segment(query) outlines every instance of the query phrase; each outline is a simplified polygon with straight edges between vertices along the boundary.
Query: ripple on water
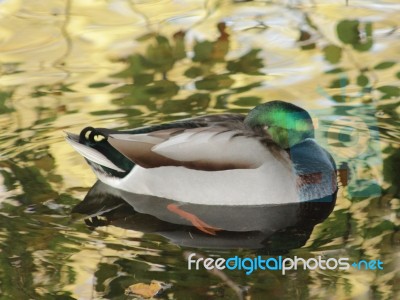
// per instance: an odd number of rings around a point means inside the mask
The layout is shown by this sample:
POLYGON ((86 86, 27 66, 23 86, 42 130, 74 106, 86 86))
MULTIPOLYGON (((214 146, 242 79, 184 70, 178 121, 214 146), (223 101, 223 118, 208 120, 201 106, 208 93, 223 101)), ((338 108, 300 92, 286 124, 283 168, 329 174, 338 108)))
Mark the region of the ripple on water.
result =
MULTIPOLYGON (((348 7, 336 1, 297 1, 293 2, 235 1, 53 1, 3 1, 1 5, 0 35, 1 45, 0 62, 0 278, 2 295, 14 299, 49 297, 92 298, 112 299, 124 296, 124 289, 133 284, 158 280, 174 284, 172 295, 177 299, 215 297, 234 298, 230 283, 249 287, 249 298, 319 298, 327 290, 337 299, 364 297, 394 299, 396 291, 398 232, 396 225, 399 207, 398 175, 400 134, 397 81, 398 32, 397 1, 348 1, 348 7), (282 99, 304 106, 313 117, 318 141, 333 155, 340 170, 348 172, 348 182, 341 182, 334 211, 323 221, 307 232, 299 230, 276 234, 268 245, 258 243, 266 232, 234 235, 231 231, 220 234, 226 249, 212 250, 209 245, 221 246, 221 241, 190 226, 172 227, 154 216, 137 212, 119 217, 128 211, 106 211, 104 216, 71 216, 72 209, 85 198, 96 179, 89 166, 64 140, 63 130, 78 133, 86 126, 124 129, 224 111, 245 113, 260 102, 282 99), (185 253, 191 251, 214 257, 244 256, 255 257, 261 252, 231 246, 240 243, 261 248, 276 245, 277 251, 268 255, 311 257, 348 257, 352 260, 367 259, 383 259, 386 268, 380 272, 366 271, 292 270, 289 276, 260 270, 247 277, 240 271, 225 271, 229 284, 204 270, 189 273, 185 253), (357 20, 373 23, 373 47, 364 51, 358 51, 338 38, 337 25, 341 20, 357 20), (342 46, 339 62, 328 61, 325 46, 342 46), (221 21, 227 23, 223 33, 217 25, 221 21), (183 45, 176 45, 176 36, 183 37, 183 45), (174 61, 172 49, 180 51, 174 61), (385 61, 384 69, 374 67, 385 61)), ((152 212, 158 209, 169 217, 169 212, 149 201, 152 212)), ((113 199, 101 192, 95 201, 106 195, 107 203, 113 199)))

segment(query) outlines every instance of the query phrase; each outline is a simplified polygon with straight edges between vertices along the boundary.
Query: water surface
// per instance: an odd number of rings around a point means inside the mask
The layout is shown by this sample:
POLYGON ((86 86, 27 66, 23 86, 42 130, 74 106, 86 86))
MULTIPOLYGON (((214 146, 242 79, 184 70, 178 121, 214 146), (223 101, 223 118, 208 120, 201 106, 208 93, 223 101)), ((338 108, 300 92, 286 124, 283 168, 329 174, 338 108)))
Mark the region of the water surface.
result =
POLYGON ((334 210, 326 220, 316 226, 307 238, 296 245, 292 236, 282 236, 278 242, 285 250, 262 254, 304 257, 348 257, 351 261, 380 259, 384 264, 384 270, 297 270, 284 275, 274 271, 257 271, 248 276, 242 271, 225 272, 233 286, 243 287, 249 299, 394 299, 399 296, 399 167, 400 162, 399 99, 399 9, 397 1, 171 1, 14 1, 0 3, 0 277, 0 299, 126 299, 124 292, 130 285, 158 280, 171 285, 161 296, 166 299, 235 299, 239 296, 227 281, 205 270, 189 271, 185 257, 189 251, 207 257, 256 256, 258 251, 244 247, 220 250, 185 246, 143 227, 129 228, 115 225, 95 227, 71 216, 72 209, 83 200, 96 179, 84 161, 64 140, 63 130, 77 133, 87 125, 120 129, 152 124, 217 112, 246 112, 259 103, 276 99, 290 101, 307 109, 313 117, 319 143, 331 152, 341 170, 347 170, 348 182, 341 183, 334 210))

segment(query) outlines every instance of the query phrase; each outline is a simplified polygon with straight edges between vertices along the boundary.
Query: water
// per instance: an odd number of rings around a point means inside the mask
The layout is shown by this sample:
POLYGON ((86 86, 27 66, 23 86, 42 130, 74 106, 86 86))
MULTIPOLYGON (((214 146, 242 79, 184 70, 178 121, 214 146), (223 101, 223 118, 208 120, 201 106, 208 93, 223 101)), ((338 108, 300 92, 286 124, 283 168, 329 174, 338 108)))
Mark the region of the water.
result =
POLYGON ((246 299, 394 299, 399 296, 399 161, 400 132, 399 127, 399 4, 395 1, 346 1, 305 1, 190 1, 72 1, 15 1, 0 2, 0 192, 0 289, 1 299, 126 299, 124 292, 130 285, 158 280, 171 285, 161 296, 166 299, 235 299, 239 297, 234 287, 244 287, 246 299), (283 275, 277 271, 255 271, 250 276, 241 271, 225 271, 229 281, 205 270, 189 271, 185 257, 190 251, 206 257, 255 257, 260 252, 245 246, 217 250, 210 246, 185 246, 168 236, 161 234, 156 220, 132 214, 134 222, 129 224, 118 221, 129 217, 116 210, 105 217, 93 217, 87 221, 70 213, 83 199, 95 182, 95 177, 84 161, 64 140, 63 130, 77 133, 85 126, 116 128, 130 128, 210 113, 230 111, 244 113, 257 104, 274 99, 289 101, 308 109, 317 127, 317 140, 331 153, 342 170, 348 170, 348 182, 341 185, 334 210, 327 219, 302 236, 298 233, 277 235, 273 243, 281 247, 268 253, 274 256, 313 258, 322 255, 326 257, 349 257, 350 261, 379 259, 383 262, 384 270, 296 270, 283 275), (96 227, 111 221, 111 225, 96 227))

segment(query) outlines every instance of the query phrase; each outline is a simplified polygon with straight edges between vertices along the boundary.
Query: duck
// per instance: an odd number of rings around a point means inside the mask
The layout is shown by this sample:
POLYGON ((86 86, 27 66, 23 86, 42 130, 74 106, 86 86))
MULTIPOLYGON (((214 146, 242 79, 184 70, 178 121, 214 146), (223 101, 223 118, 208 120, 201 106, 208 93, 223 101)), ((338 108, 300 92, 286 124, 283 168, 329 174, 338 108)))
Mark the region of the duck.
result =
POLYGON ((100 181, 114 188, 134 194, 145 195, 192 204, 228 206, 263 205, 276 205, 317 201, 334 201, 334 195, 338 189, 336 164, 331 154, 317 143, 312 118, 306 110, 292 103, 279 100, 274 100, 257 105, 246 114, 228 113, 204 115, 163 124, 148 126, 126 130, 86 127, 78 134, 66 133, 66 139, 77 152, 84 157, 100 181))

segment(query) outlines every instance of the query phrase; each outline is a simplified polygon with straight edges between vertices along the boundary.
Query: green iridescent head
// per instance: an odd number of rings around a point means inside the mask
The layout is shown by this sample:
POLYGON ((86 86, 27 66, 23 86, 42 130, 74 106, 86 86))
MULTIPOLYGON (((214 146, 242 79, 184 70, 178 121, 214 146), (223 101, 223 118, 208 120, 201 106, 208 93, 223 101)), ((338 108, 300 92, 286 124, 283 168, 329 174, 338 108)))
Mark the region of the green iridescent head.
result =
POLYGON ((274 141, 284 149, 287 149, 301 142, 307 138, 314 138, 314 127, 309 113, 303 109, 293 104, 277 100, 261 104, 257 106, 249 112, 244 122, 248 126, 255 128, 257 127, 269 133, 274 141))

